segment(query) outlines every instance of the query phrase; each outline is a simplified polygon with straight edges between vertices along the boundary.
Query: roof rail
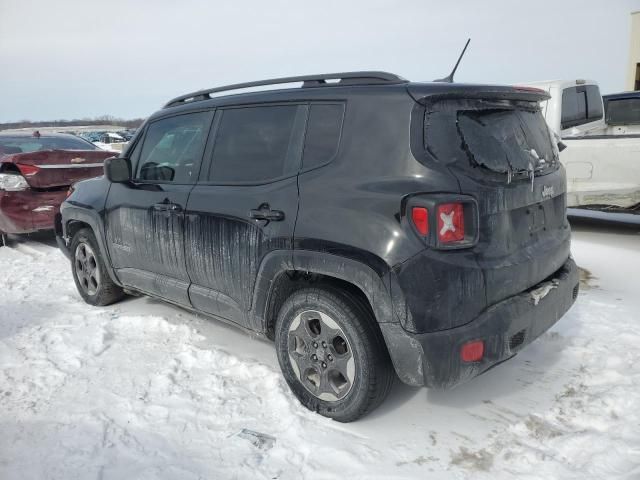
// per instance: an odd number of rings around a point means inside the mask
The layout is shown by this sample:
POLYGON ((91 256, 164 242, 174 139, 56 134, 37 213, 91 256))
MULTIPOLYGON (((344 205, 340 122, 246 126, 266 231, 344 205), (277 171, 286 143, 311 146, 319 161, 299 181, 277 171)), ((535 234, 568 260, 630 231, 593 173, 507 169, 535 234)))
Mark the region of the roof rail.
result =
POLYGON ((244 89, 253 87, 291 83, 303 82, 302 88, 311 87, 316 87, 338 85, 361 85, 384 84, 394 84, 407 83, 407 80, 397 75, 390 73, 378 71, 360 71, 358 72, 349 72, 326 74, 287 77, 242 83, 201 90, 177 97, 168 102, 164 107, 165 108, 187 103, 209 99, 211 93, 215 93, 234 90, 244 89), (337 82, 332 82, 328 83, 327 80, 337 80, 337 82))

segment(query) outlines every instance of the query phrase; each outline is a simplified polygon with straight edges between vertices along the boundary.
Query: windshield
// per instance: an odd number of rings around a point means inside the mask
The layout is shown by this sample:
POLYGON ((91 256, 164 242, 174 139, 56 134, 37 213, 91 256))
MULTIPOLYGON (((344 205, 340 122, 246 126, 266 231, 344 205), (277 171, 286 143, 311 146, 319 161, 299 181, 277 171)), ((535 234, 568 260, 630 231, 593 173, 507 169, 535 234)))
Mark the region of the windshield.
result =
POLYGON ((8 154, 23 153, 27 153, 46 150, 98 150, 96 146, 80 138, 71 136, 57 137, 48 137, 18 136, 14 137, 4 136, 0 136, 0 145, 1 153, 8 154))
POLYGON ((549 129, 536 104, 527 102, 463 100, 446 100, 433 105, 425 112, 425 148, 439 162, 476 169, 480 166, 483 171, 496 174, 505 174, 509 178, 544 171, 556 166, 558 161, 558 156, 553 146, 549 129))

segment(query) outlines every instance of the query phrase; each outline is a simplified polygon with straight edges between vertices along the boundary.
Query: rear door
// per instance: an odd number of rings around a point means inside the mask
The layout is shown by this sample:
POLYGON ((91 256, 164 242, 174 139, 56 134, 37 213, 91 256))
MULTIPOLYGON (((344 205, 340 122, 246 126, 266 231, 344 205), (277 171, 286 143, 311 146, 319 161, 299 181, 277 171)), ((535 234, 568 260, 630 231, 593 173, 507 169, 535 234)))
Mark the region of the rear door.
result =
POLYGON ((213 113, 205 111, 164 118, 148 123, 144 136, 136 145, 131 155, 133 174, 133 182, 112 184, 106 203, 106 233, 109 252, 118 277, 123 284, 186 306, 190 305, 188 297, 189 278, 187 273, 184 252, 184 226, 185 210, 190 192, 197 179, 213 113))
POLYGON ((298 207, 297 177, 302 152, 304 131, 308 107, 304 105, 289 104, 283 105, 272 104, 219 109, 216 113, 213 129, 214 140, 208 145, 200 180, 190 195, 185 222, 187 272, 192 282, 189 292, 191 302, 195 308, 253 329, 260 328, 248 318, 254 284, 261 262, 270 252, 281 251, 291 259, 292 240, 298 207))

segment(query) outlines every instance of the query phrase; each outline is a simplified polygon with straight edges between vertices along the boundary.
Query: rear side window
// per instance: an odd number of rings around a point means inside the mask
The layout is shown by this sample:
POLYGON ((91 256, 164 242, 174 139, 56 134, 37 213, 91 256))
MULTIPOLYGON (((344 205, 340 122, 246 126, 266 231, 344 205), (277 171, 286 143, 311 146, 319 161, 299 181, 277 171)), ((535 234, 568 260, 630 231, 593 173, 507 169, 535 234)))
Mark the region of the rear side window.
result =
POLYGON ((337 153, 340 141, 344 115, 344 104, 311 104, 305 141, 303 160, 303 168, 312 168, 327 163, 333 159, 337 153))
POLYGON ((250 183, 266 182, 296 173, 299 168, 302 145, 302 132, 306 107, 295 105, 282 106, 278 105, 228 109, 221 112, 221 117, 212 154, 212 161, 208 177, 209 181, 225 183, 229 182, 250 183))
POLYGON ((155 121, 149 125, 141 148, 140 159, 140 166, 137 173, 136 179, 140 180, 188 184, 195 183, 198 175, 203 151, 209 129, 212 114, 208 112, 202 112, 176 116, 155 121))
POLYGON ((613 125, 617 125, 640 124, 640 98, 629 98, 631 99, 609 100, 607 104, 607 122, 613 125))
POLYGON ((561 128, 564 129, 577 126, 598 120, 603 118, 602 100, 598 86, 593 85, 568 88, 563 91, 562 98, 562 111, 561 128))

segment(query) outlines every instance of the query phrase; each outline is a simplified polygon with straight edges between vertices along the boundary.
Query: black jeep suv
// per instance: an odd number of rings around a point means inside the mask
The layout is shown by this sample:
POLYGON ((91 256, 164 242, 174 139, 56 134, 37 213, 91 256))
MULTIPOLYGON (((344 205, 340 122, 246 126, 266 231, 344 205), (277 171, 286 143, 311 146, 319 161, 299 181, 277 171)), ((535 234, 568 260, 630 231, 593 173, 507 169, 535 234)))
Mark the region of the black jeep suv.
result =
POLYGON ((476 376, 512 356, 554 324, 570 307, 578 294, 577 269, 570 255, 570 231, 565 212, 565 173, 538 104, 549 97, 541 90, 515 87, 411 82, 385 72, 357 72, 278 79, 203 90, 176 98, 145 122, 123 156, 105 161, 105 177, 79 182, 64 204, 56 226, 60 246, 71 259, 74 280, 82 297, 92 305, 106 305, 121 299, 125 293, 148 294, 274 338, 280 366, 291 389, 306 407, 340 421, 353 421, 381 404, 396 377, 412 386, 449 387, 476 376), (239 93, 242 88, 295 83, 302 86, 239 93))

